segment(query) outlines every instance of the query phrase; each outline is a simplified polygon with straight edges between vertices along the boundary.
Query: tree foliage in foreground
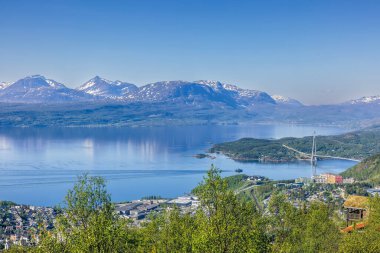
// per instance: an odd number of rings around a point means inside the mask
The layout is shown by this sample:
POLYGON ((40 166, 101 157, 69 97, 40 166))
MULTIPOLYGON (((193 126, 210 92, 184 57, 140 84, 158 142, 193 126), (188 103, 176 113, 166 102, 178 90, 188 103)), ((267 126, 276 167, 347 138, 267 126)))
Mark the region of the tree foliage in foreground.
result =
POLYGON ((177 208, 168 210, 153 217, 140 228, 133 228, 129 226, 128 222, 116 214, 103 179, 98 177, 90 177, 86 175, 79 178, 73 189, 68 192, 64 212, 57 218, 54 231, 44 231, 40 236, 40 244, 33 248, 12 247, 10 252, 92 252, 222 252, 366 252, 380 252, 380 197, 372 198, 368 228, 363 231, 357 231, 351 234, 342 234, 331 218, 332 212, 325 204, 316 202, 307 207, 305 205, 297 208, 287 201, 284 195, 273 194, 267 212, 262 214, 251 201, 241 201, 228 186, 227 181, 221 178, 219 170, 212 166, 205 178, 195 192, 200 199, 200 207, 192 213, 183 213, 177 208))
POLYGON ((66 205, 65 212, 57 218, 55 229, 52 233, 46 232, 42 236, 41 244, 36 248, 36 252, 133 252, 133 240, 133 233, 130 233, 126 222, 117 216, 112 205, 110 195, 107 193, 104 179, 97 177, 90 177, 85 175, 79 178, 73 189, 69 191, 66 197, 66 205))
POLYGON ((310 207, 307 208, 304 206, 300 208, 296 208, 288 202, 285 201, 285 197, 282 195, 277 195, 272 197, 269 208, 271 215, 271 231, 273 240, 272 251, 277 252, 336 252, 339 248, 339 243, 341 235, 338 229, 330 218, 331 214, 326 205, 319 203, 312 203, 310 207))

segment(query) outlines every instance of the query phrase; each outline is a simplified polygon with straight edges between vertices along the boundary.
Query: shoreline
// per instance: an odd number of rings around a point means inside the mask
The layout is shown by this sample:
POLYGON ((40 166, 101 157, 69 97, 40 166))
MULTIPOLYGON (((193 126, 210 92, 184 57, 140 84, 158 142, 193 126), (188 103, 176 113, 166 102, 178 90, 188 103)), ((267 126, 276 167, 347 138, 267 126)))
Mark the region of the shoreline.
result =
MULTIPOLYGON (((264 159, 257 159, 243 158, 235 157, 232 155, 227 154, 229 153, 224 153, 220 151, 219 152, 209 153, 210 154, 216 154, 221 155, 236 162, 249 163, 256 163, 281 164, 285 164, 301 162, 310 162, 310 159, 291 159, 287 160, 281 159, 268 158, 264 159)), ((323 158, 323 157, 318 159, 318 161, 340 160, 345 160, 359 163, 359 162, 363 161, 361 160, 353 158, 335 157, 330 157, 332 158, 327 157, 323 158)))

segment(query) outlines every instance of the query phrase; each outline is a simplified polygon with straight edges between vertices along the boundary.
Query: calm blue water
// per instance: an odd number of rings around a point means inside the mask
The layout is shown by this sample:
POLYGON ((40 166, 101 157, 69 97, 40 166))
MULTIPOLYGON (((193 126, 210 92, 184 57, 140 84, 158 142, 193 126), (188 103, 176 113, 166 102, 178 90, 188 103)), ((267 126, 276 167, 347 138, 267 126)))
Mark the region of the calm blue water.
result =
MULTIPOLYGON (((213 163, 224 171, 223 176, 235 174, 235 168, 242 168, 247 175, 262 175, 274 179, 287 179, 312 175, 309 163, 278 164, 238 163, 223 156, 219 156, 215 159, 196 159, 192 155, 203 152, 216 143, 234 140, 244 137, 275 138, 290 136, 300 137, 312 134, 314 130, 321 135, 342 133, 347 130, 337 128, 285 125, 246 125, 244 126, 200 126, 137 128, 109 128, 93 129, 85 128, 47 129, 0 129, 0 199, 35 205, 53 205, 62 203, 67 190, 72 187, 78 175, 87 172, 92 175, 99 175, 106 178, 113 201, 120 201, 136 199, 149 195, 157 195, 172 197, 188 192, 201 181, 207 169, 213 163)), ((348 161, 324 161, 319 163, 318 172, 331 172, 338 173, 356 163, 348 161)))

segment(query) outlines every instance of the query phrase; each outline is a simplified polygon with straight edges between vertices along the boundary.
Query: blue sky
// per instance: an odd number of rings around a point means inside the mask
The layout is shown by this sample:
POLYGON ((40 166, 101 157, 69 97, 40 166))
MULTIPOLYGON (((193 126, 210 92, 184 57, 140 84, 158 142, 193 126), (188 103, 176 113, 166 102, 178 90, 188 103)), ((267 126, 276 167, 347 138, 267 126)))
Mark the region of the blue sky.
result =
POLYGON ((242 87, 266 91, 272 94, 280 94, 296 98, 307 104, 336 103, 366 95, 380 95, 380 1, 320 0, 237 1, 187 0, 168 1, 162 0, 130 0, 94 1, 60 0, 42 1, 0 0, 0 81, 13 81, 27 75, 40 74, 64 83, 70 87, 75 87, 96 75, 113 80, 117 79, 141 85, 159 80, 189 80, 210 79, 237 84, 242 87))

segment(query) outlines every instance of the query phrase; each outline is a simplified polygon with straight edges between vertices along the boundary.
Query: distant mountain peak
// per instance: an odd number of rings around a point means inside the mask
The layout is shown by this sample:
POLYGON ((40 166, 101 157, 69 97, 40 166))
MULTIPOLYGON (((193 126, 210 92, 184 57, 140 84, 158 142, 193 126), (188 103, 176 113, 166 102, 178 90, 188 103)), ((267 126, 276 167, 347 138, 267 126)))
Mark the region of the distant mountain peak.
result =
POLYGON ((76 89, 83 91, 85 91, 90 88, 96 85, 111 85, 112 83, 112 82, 106 79, 102 78, 100 76, 96 76, 92 78, 76 89))
POLYGON ((103 81, 111 83, 113 82, 109 80, 101 77, 97 75, 91 79, 89 80, 98 81, 103 81))
POLYGON ((51 79, 48 79, 41 75, 32 75, 21 79, 9 85, 5 88, 1 89, 0 96, 0 100, 6 102, 29 103, 57 103, 77 101, 88 101, 89 98, 87 94, 73 90, 68 88, 62 84, 51 79))
POLYGON ((112 83, 113 82, 109 80, 101 77, 97 75, 95 76, 86 82, 86 83, 91 82, 95 83, 100 82, 112 83))
POLYGON ((358 99, 352 100, 349 101, 344 104, 375 104, 380 104, 380 95, 375 95, 377 96, 365 96, 358 99))
POLYGON ((270 96, 275 100, 277 104, 281 104, 294 105, 302 105, 302 103, 297 100, 287 97, 280 95, 274 95, 270 96))
POLYGON ((77 88, 77 90, 82 91, 88 94, 105 98, 114 99, 125 99, 125 97, 129 97, 133 93, 137 92, 138 88, 133 84, 128 83, 117 80, 118 81, 111 81, 106 79, 99 76, 95 76, 95 77, 84 83, 84 84, 77 88))
POLYGON ((213 88, 216 88, 223 87, 222 83, 220 81, 208 80, 197 80, 199 81, 195 81, 195 83, 202 84, 209 86, 213 88))
POLYGON ((45 76, 37 74, 38 75, 31 75, 23 78, 13 83, 9 86, 9 88, 11 87, 15 88, 16 87, 20 88, 23 87, 24 89, 39 88, 46 88, 63 89, 67 89, 67 87, 61 83, 51 79, 47 79, 45 76))
POLYGON ((68 88, 64 85, 63 84, 51 79, 47 79, 45 76, 37 74, 33 75, 27 76, 10 85, 8 86, 10 86, 19 82, 23 82, 24 86, 27 85, 31 85, 35 87, 39 87, 37 86, 44 87, 51 87, 55 89, 61 89, 68 88))
POLYGON ((275 102, 270 96, 270 95, 265 92, 251 89, 245 89, 241 88, 236 85, 227 83, 223 83, 219 81, 207 80, 201 80, 195 82, 207 85, 217 91, 222 92, 229 92, 234 99, 238 102, 245 106, 255 105, 263 103, 275 104, 275 102))

